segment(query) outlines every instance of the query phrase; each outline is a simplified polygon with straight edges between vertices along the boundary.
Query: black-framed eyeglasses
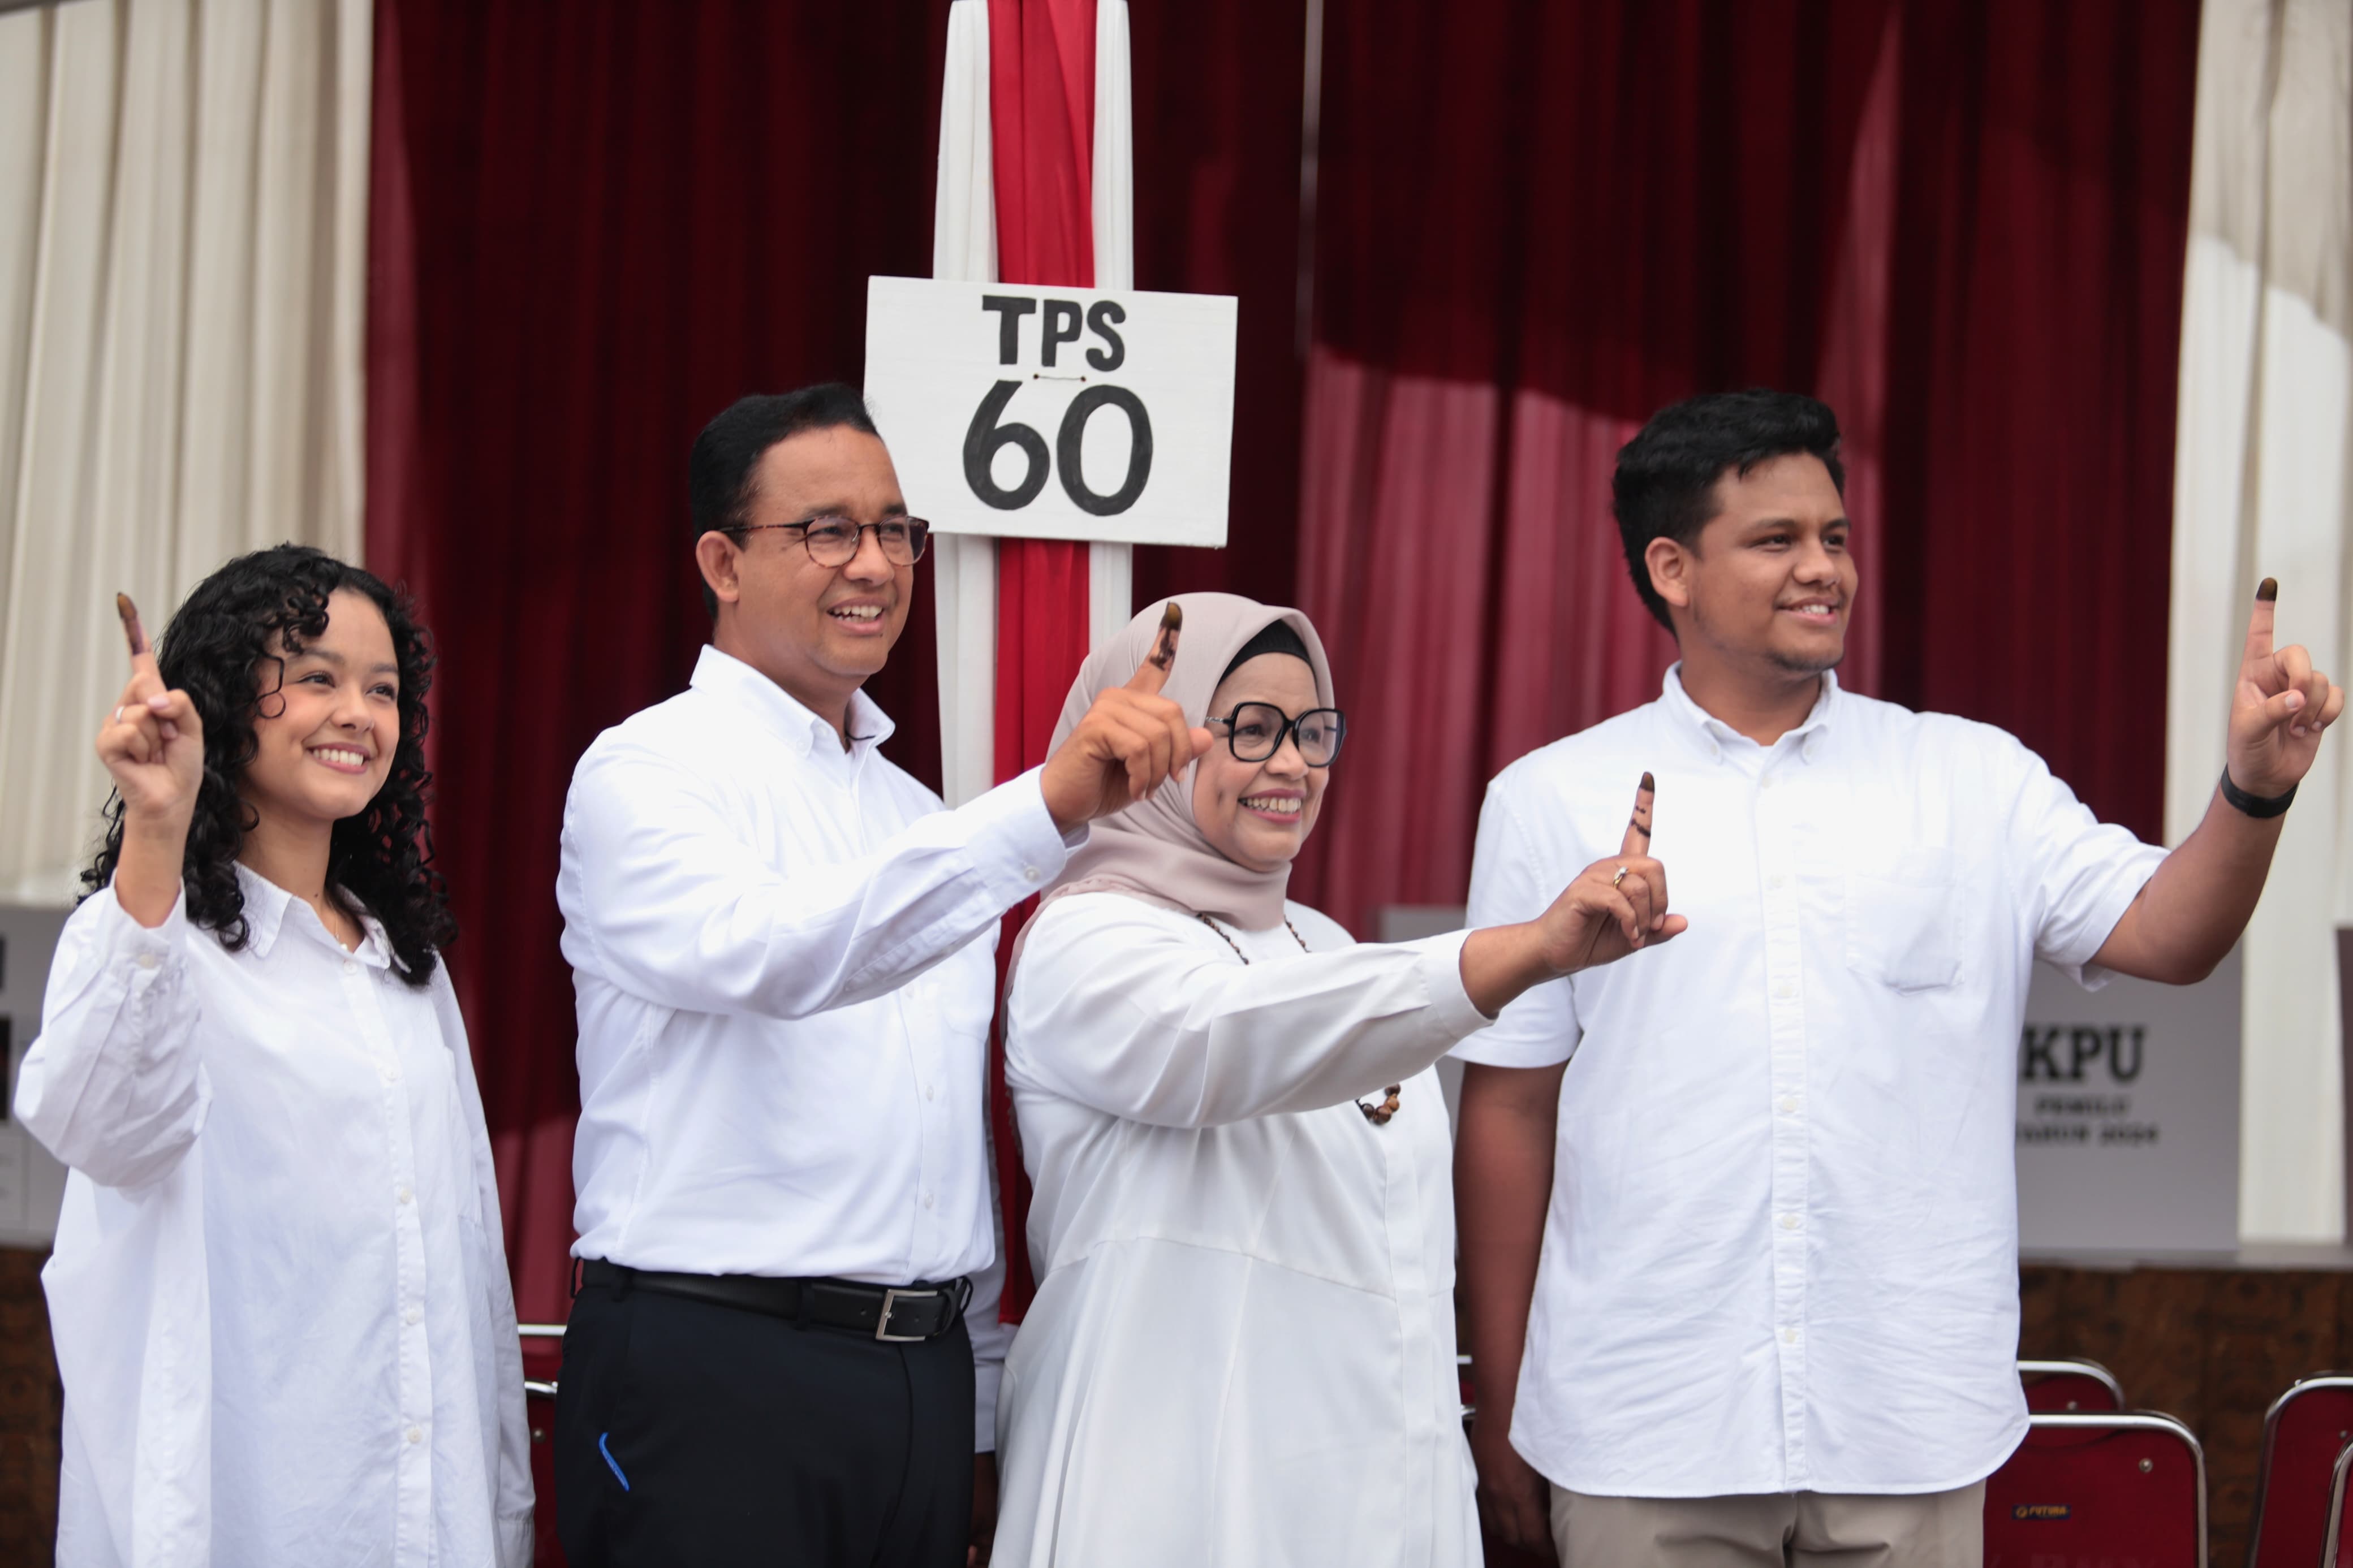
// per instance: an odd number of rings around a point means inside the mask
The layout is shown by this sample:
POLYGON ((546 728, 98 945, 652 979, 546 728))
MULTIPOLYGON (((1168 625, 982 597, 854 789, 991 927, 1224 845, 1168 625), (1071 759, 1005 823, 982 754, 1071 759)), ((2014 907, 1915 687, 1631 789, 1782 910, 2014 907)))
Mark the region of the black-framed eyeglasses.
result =
POLYGON ((848 517, 822 515, 806 521, 787 523, 748 524, 728 531, 738 535, 772 529, 797 529, 802 531, 802 540, 812 560, 820 566, 834 568, 848 564, 858 553, 864 531, 872 530, 886 560, 895 565, 913 565, 921 558, 926 546, 931 525, 922 519, 893 517, 876 523, 861 524, 848 517))
POLYGON ((1225 717, 1210 716, 1208 724, 1223 726, 1230 751, 1239 762, 1264 762, 1276 754, 1287 736, 1295 737, 1303 761, 1310 767, 1328 767, 1338 755, 1346 731, 1344 712, 1331 708, 1312 709, 1292 718, 1271 703, 1242 702, 1225 717))

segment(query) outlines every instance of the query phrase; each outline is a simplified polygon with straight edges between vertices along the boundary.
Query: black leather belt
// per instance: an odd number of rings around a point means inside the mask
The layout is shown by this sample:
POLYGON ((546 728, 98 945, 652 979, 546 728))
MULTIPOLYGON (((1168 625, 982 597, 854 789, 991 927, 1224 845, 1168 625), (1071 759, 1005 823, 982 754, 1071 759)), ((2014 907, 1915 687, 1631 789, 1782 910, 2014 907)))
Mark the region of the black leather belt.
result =
POLYGON ((921 1342, 945 1335, 959 1322, 973 1289, 967 1279, 893 1288, 828 1278, 803 1279, 638 1270, 599 1259, 585 1259, 581 1264, 580 1284, 605 1286, 618 1294, 638 1289, 864 1334, 882 1342, 921 1342))

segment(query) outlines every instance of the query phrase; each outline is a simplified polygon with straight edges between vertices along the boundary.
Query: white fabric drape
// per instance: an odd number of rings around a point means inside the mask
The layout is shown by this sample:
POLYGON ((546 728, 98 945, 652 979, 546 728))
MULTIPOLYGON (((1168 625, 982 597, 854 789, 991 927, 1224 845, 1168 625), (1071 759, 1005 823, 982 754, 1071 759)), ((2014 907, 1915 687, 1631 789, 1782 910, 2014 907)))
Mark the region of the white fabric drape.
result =
MULTIPOLYGON (((935 535, 933 542, 944 797, 959 806, 994 785, 994 695, 997 620, 996 545, 990 537, 935 535)), ((993 178, 987 0, 954 0, 949 15, 935 207, 934 276, 937 279, 989 281, 997 278, 993 178)), ((1127 0, 1098 0, 1092 187, 1095 287, 1134 288, 1132 99, 1127 0)), ((1090 646, 1122 629, 1132 616, 1132 546, 1097 542, 1089 546, 1090 646)))
MULTIPOLYGON (((2353 418, 2353 124, 2348 102, 2353 19, 2337 0, 2208 0, 2201 23, 2179 406, 2167 749, 2167 841, 2179 844, 2202 816, 2222 765, 2225 721, 2253 590, 2263 575, 2279 578, 2279 637, 2302 643, 2340 680, 2353 661, 2345 616, 2348 416, 2353 418)), ((2348 780, 2334 740, 2302 788, 2245 943, 2242 1037, 2242 1239, 2337 1242, 2345 1234, 2343 1093, 2335 925, 2353 922, 2353 861, 2346 833, 2348 780)))
POLYGON ((363 337, 372 37, 370 0, 74 0, 0 16, 0 900, 62 902, 94 837, 106 784, 90 742, 127 674, 111 595, 125 589, 141 604, 152 634, 194 583, 235 552, 291 539, 357 559, 362 510, 363 337))

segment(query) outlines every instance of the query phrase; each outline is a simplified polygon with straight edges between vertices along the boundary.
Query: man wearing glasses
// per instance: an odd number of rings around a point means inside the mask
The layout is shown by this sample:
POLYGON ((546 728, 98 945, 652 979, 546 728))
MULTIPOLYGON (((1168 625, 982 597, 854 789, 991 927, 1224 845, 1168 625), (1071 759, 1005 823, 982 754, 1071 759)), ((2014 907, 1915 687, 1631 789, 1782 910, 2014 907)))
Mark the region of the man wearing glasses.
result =
POLYGON ((555 1432, 560 1534, 575 1566, 765 1561, 949 1566, 984 1542, 992 1467, 995 1350, 976 1404, 969 1279, 994 1259, 983 1138, 983 1078, 998 917, 1054 877, 1092 818, 1123 809, 1209 743, 1158 690, 1166 669, 1149 665, 1100 700, 1045 765, 955 811, 875 751, 892 725, 862 691, 903 628, 928 525, 908 514, 889 455, 854 390, 824 385, 736 402, 702 430, 689 458, 694 548, 714 626, 687 690, 603 733, 579 763, 565 809, 558 892, 576 992, 582 1109, 575 1151, 578 1280, 563 1362, 555 1432))

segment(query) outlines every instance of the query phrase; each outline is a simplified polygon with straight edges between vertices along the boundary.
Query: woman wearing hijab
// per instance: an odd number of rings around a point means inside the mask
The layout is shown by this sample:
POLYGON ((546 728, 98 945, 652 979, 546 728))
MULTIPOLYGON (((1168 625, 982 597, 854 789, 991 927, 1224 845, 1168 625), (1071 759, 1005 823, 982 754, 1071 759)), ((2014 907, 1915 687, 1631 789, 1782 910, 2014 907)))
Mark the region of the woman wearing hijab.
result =
MULTIPOLYGON (((1481 1560, 1472 1468, 1461 1432, 1453 1332, 1451 1145, 1434 1061, 1527 987, 1672 938, 1685 923, 1667 911, 1664 872, 1647 854, 1647 777, 1624 855, 1586 870, 1537 921, 1394 945, 1357 945, 1335 921, 1284 898, 1290 865, 1312 829, 1345 730, 1320 641, 1303 615, 1227 595, 1180 596, 1184 637, 1164 692, 1217 739, 1198 762, 1126 813, 1096 824, 1017 946, 1008 1003, 1007 1072, 1033 1192, 1027 1236, 1040 1283, 1008 1357, 998 1410, 1000 1508, 993 1560, 1007 1566, 1283 1563, 1468 1568, 1481 1560)), ((1065 706, 1061 729, 1136 666, 1163 616, 1157 605, 1090 657, 1065 706)))

